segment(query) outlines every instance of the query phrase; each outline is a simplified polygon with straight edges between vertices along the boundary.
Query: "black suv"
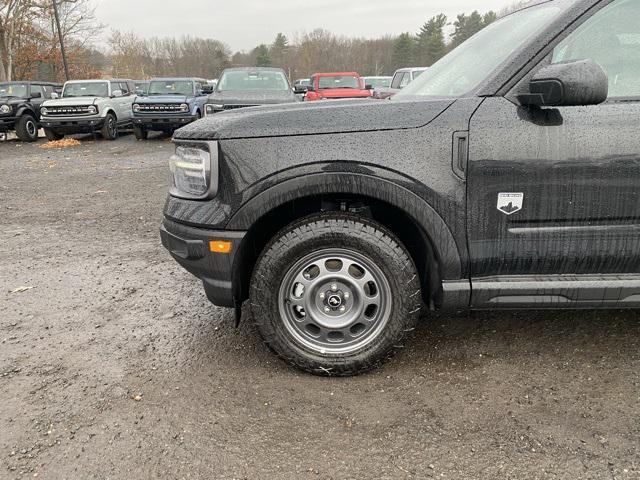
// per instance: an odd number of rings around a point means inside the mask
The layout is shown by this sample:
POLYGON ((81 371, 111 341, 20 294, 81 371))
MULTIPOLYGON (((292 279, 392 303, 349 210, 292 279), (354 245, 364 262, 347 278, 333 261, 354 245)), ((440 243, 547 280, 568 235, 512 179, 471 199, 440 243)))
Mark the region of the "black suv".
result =
POLYGON ((210 115, 227 110, 233 110, 247 107, 297 102, 299 99, 289 81, 284 70, 280 68, 262 67, 254 67, 250 68, 229 68, 224 70, 219 79, 215 89, 209 98, 205 107, 205 114, 210 115))
POLYGON ((38 134, 41 106, 44 101, 56 97, 55 90, 61 86, 55 83, 41 82, 18 81, 14 82, 0 83, 0 133, 5 133, 14 129, 19 139, 23 141, 32 142, 38 140, 38 134))
POLYGON ((285 360, 309 372, 344 375, 367 371, 395 352, 416 323, 422 307, 435 310, 539 308, 640 308, 640 2, 636 0, 554 0, 537 3, 501 18, 458 47, 388 102, 334 101, 224 112, 175 133, 176 152, 171 162, 174 183, 165 206, 161 240, 176 260, 203 281, 208 298, 217 305, 237 307, 248 297, 254 322, 269 347, 285 360))

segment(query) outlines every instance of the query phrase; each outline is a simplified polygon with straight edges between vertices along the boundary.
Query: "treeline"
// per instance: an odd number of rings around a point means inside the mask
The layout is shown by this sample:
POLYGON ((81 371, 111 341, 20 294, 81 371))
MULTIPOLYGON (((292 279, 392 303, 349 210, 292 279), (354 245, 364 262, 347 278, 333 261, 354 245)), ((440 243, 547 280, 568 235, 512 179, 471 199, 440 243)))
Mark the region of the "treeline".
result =
POLYGON ((144 39, 131 32, 114 31, 109 40, 112 56, 114 74, 131 78, 187 74, 208 78, 216 78, 224 68, 231 66, 274 66, 284 68, 292 78, 305 77, 317 71, 346 70, 355 70, 364 75, 388 75, 398 68, 409 66, 430 66, 450 50, 495 20, 498 15, 492 11, 482 14, 476 11, 469 14, 459 14, 451 24, 443 13, 431 18, 414 34, 408 32, 397 36, 386 36, 375 39, 362 39, 336 35, 326 30, 318 29, 291 39, 279 32, 271 44, 261 44, 250 51, 231 54, 229 47, 216 40, 189 37, 144 39), (444 30, 451 26, 453 33, 448 36, 444 30))
MULTIPOLYGON (((25 79, 63 80, 64 76, 58 36, 51 0, 0 0, 0 80, 25 79)), ((104 27, 97 22, 91 0, 57 0, 62 36, 66 44, 71 76, 80 77, 88 77, 100 74, 107 64, 106 56, 93 47, 94 42, 100 35, 104 27)))
MULTIPOLYGON (((371 39, 353 38, 336 35, 326 30, 319 29, 290 38, 279 32, 270 44, 261 44, 247 52, 232 52, 228 45, 218 40, 192 37, 172 38, 143 38, 132 32, 112 31, 108 39, 108 50, 105 54, 94 47, 105 27, 97 22, 91 0, 57 0, 60 9, 61 27, 69 59, 70 71, 72 78, 86 78, 109 75, 137 79, 159 76, 193 75, 209 79, 218 77, 223 69, 232 66, 275 66, 284 68, 292 78, 306 77, 317 71, 355 70, 364 75, 390 75, 395 69, 407 66, 430 66, 449 51, 495 20, 498 15, 494 12, 461 14, 451 21, 443 14, 431 17, 417 31, 371 39)), ((64 80, 59 44, 50 0, 0 0, 0 81, 19 79, 64 80)))

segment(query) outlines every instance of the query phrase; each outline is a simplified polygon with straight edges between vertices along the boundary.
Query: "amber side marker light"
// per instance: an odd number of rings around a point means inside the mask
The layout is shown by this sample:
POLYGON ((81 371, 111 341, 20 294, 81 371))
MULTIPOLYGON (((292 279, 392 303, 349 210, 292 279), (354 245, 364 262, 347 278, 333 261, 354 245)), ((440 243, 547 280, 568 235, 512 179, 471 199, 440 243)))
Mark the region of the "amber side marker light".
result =
POLYGON ((214 253, 218 253, 227 254, 231 252, 232 248, 232 241, 225 241, 213 240, 209 242, 210 251, 214 253))

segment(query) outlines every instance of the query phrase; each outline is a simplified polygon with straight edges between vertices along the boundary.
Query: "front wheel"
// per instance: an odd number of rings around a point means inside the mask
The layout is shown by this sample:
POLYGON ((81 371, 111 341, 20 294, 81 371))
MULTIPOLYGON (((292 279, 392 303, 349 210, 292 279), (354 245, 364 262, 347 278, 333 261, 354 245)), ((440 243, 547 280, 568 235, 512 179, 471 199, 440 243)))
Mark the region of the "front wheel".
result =
POLYGON ((37 123, 33 116, 26 114, 19 118, 16 124, 15 131, 16 129, 16 134, 21 141, 28 142, 33 142, 37 141, 38 137, 38 128, 37 123))
POLYGON ((56 141, 61 139, 65 136, 56 132, 55 131, 48 128, 43 128, 44 132, 47 139, 47 140, 52 141, 56 141))
POLYGON ((257 263, 251 282, 250 299, 252 314, 258 330, 269 347, 279 356, 291 364, 311 373, 343 376, 359 374, 374 368, 395 353, 405 336, 417 322, 421 305, 420 285, 415 265, 406 250, 393 234, 377 223, 345 213, 327 213, 306 218, 282 230, 265 249, 257 263))
POLYGON ((107 113, 104 124, 100 132, 103 138, 111 141, 117 139, 118 135, 118 131, 117 122, 115 115, 111 113, 107 113))
POLYGON ((146 140, 148 137, 148 131, 143 128, 144 127, 138 126, 133 126, 133 131, 134 135, 137 140, 146 140))

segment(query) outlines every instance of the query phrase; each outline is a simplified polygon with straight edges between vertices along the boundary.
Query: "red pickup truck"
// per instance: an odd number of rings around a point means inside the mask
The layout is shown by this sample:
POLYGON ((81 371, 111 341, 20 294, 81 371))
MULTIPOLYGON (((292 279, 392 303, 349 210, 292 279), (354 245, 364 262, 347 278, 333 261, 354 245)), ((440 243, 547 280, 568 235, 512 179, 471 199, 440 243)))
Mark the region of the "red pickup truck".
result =
POLYGON ((316 73, 311 78, 311 85, 307 88, 306 101, 313 101, 329 99, 366 98, 371 96, 371 85, 364 85, 364 79, 356 72, 338 72, 334 73, 316 73))

